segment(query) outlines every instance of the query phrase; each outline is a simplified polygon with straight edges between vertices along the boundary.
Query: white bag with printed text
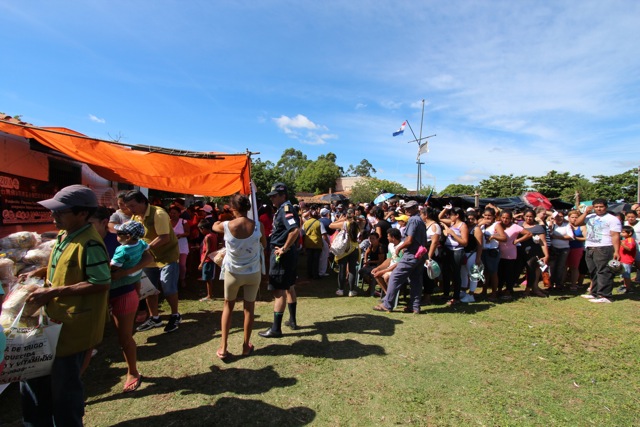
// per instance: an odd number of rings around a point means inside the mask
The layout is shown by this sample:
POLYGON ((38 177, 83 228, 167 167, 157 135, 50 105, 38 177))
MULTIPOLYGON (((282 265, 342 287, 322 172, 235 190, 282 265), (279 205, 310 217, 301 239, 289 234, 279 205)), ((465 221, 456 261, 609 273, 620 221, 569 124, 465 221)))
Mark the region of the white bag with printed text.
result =
POLYGON ((16 317, 9 329, 5 330, 6 340, 5 360, 6 365, 0 376, 0 384, 4 384, 50 375, 56 352, 56 348, 62 325, 54 322, 44 314, 44 309, 41 309, 38 326, 31 328, 18 327, 23 310, 16 317))

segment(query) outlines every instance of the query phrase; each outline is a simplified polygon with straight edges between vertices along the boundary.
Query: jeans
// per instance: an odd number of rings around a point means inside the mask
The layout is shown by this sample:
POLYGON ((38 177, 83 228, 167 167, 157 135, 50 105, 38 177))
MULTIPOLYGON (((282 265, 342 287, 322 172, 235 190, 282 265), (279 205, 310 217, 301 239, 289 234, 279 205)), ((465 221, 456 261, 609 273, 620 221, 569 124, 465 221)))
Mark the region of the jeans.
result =
POLYGON ((317 279, 319 276, 319 263, 321 252, 322 254, 322 249, 318 248, 306 248, 307 262, 307 273, 310 279, 317 279))
POLYGON ((564 248, 560 249, 552 247, 551 252, 552 256, 549 262, 551 281, 552 285, 561 287, 563 285, 567 268, 566 267, 566 262, 569 255, 570 248, 564 248))
POLYGON ((453 250, 449 248, 446 248, 444 253, 445 263, 443 270, 444 292, 446 298, 449 294, 449 283, 453 283, 453 300, 460 300, 461 281, 461 268, 465 257, 465 253, 463 249, 453 250))
POLYGON ((409 253, 405 253, 402 258, 398 261, 397 266, 392 272, 389 280, 387 293, 382 301, 385 308, 390 309, 394 307, 396 298, 401 288, 408 279, 410 286, 410 303, 412 311, 419 311, 423 282, 424 262, 414 258, 413 254, 409 253))
POLYGON ((356 268, 358 261, 359 254, 359 250, 357 249, 350 254, 343 258, 338 261, 339 268, 338 279, 338 289, 343 290, 345 289, 345 282, 348 280, 349 287, 349 291, 355 291, 356 287, 356 268), (348 267, 348 278, 347 277, 347 265, 348 267))
POLYGON ((328 261, 330 252, 329 251, 329 245, 323 238, 323 246, 320 257, 319 262, 319 275, 323 276, 327 274, 328 261))
POLYGON ((499 263, 498 270, 498 289, 502 289, 501 288, 504 283, 508 292, 513 292, 514 285, 517 279, 518 272, 516 269, 518 263, 516 259, 507 259, 501 258, 499 263))
POLYGON ((608 263, 613 257, 614 251, 612 246, 607 246, 603 247, 587 247, 585 253, 585 257, 590 276, 593 283, 591 291, 591 295, 599 297, 603 297, 610 298, 612 295, 614 274, 608 267, 608 263))
POLYGON ((55 358, 50 375, 20 382, 20 391, 24 426, 37 427, 71 427, 83 425, 82 419, 84 414, 84 393, 83 386, 80 376, 80 370, 85 357, 86 350, 72 355, 55 358))

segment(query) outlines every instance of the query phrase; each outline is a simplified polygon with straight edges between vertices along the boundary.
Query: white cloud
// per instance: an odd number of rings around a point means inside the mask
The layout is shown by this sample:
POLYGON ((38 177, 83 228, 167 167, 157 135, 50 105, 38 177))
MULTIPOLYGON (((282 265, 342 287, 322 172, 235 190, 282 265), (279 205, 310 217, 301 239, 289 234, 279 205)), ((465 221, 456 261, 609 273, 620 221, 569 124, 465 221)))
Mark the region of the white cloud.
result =
POLYGON ((277 118, 273 118, 273 120, 280 129, 291 138, 296 140, 304 144, 313 145, 321 145, 326 143, 328 139, 336 139, 338 135, 322 132, 329 130, 326 126, 316 124, 305 116, 300 114, 299 114, 292 118, 284 115, 277 118), (307 129, 307 133, 303 131, 307 129))
POLYGON ((96 123, 105 124, 106 122, 106 120, 98 117, 92 114, 89 114, 89 119, 94 122, 96 123))
POLYGON ((356 103, 355 109, 358 110, 363 109, 367 107, 367 104, 363 103, 358 103, 357 105, 356 103))

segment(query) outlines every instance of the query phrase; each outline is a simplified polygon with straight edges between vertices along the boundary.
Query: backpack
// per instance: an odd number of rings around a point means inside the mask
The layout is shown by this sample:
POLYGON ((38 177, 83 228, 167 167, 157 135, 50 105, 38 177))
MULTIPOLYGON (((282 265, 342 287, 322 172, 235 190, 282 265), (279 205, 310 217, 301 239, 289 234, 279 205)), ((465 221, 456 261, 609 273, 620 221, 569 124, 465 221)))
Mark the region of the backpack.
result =
POLYGON ((350 246, 350 241, 347 232, 346 228, 342 228, 333 239, 330 248, 330 252, 336 256, 340 256, 346 253, 350 246))

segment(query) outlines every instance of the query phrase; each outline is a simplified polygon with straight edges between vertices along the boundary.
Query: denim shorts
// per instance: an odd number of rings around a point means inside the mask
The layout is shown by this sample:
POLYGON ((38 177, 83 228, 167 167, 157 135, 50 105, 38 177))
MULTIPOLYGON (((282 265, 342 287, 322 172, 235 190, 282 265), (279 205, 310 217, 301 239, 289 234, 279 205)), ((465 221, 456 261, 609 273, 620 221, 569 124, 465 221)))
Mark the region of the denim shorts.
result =
POLYGON ((202 279, 206 281, 211 280, 213 280, 215 275, 215 270, 216 264, 212 262, 206 262, 203 264, 202 273, 202 279))
POLYGON ((632 264, 621 264, 623 268, 623 273, 622 271, 621 277, 625 279, 629 279, 631 278, 632 264))
POLYGON ((497 273, 500 260, 500 254, 498 249, 484 249, 482 253, 482 261, 485 268, 486 273, 490 274, 497 273))
POLYGON ((170 263, 161 268, 155 267, 144 268, 143 271, 151 282, 157 289, 161 289, 165 296, 172 295, 178 293, 179 264, 176 260, 175 262, 170 263))

